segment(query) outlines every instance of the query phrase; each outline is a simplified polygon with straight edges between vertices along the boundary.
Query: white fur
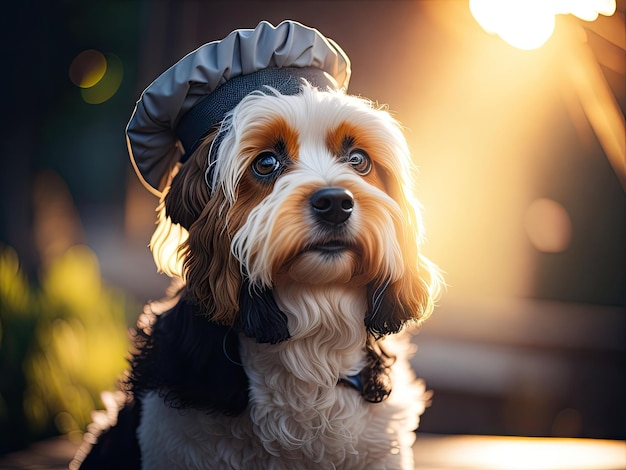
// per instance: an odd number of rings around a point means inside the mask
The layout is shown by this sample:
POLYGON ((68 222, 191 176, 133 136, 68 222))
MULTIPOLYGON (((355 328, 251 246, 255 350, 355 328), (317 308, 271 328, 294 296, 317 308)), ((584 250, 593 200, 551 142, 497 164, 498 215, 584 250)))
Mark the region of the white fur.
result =
MULTIPOLYGON (((381 403, 366 402, 357 390, 339 383, 340 378, 356 374, 365 366, 367 334, 363 321, 367 306, 365 282, 351 282, 353 276, 372 273, 355 273, 356 265, 375 266, 375 277, 394 281, 402 276, 408 264, 419 260, 404 259, 399 245, 402 233, 421 238, 419 207, 410 189, 412 165, 400 128, 389 114, 366 101, 337 92, 319 92, 306 86, 300 96, 280 96, 255 94, 244 99, 227 120, 212 175, 212 191, 225 194, 225 212, 236 203, 237 188, 256 150, 245 148, 245 134, 269 119, 280 115, 298 132, 299 154, 295 165, 275 182, 272 192, 250 211, 245 222, 233 236, 231 250, 254 287, 268 287, 287 318, 291 339, 277 344, 259 344, 241 334, 241 360, 250 382, 250 405, 240 416, 168 408, 156 392, 144 397, 141 424, 138 432, 144 469, 288 469, 299 468, 324 469, 413 469, 412 446, 418 421, 428 399, 423 383, 417 380, 408 362, 413 349, 408 332, 384 340, 384 346, 396 359, 390 370, 392 393, 381 403), (329 260, 313 252, 301 254, 285 273, 271 268, 287 246, 297 245, 293 233, 285 229, 296 220, 285 208, 294 208, 300 196, 304 210, 312 190, 326 186, 343 186, 355 195, 354 209, 344 236, 357 243, 364 234, 377 249, 364 253, 364 262, 348 251, 329 260), (401 208, 393 198, 355 173, 324 146, 327 130, 349 121, 367 130, 376 143, 377 155, 373 155, 396 179, 410 208, 401 208)), ((309 243, 321 237, 307 209, 299 212, 297 222, 307 229, 297 235, 309 243)), ((433 298, 439 290, 437 281, 431 284, 433 298)))

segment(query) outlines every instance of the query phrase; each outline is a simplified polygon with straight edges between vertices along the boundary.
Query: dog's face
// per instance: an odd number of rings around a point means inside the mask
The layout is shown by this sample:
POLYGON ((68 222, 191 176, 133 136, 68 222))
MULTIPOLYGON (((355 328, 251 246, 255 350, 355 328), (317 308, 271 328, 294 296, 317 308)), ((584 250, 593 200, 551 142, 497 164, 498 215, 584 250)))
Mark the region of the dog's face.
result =
MULTIPOLYGON (((190 233, 181 250, 184 261, 184 276, 191 296, 205 308, 212 321, 232 325, 241 320, 252 295, 252 308, 267 312, 270 324, 284 321, 271 297, 274 287, 286 282, 311 284, 348 283, 366 287, 369 294, 369 311, 364 313, 364 322, 369 331, 376 336, 397 332, 405 322, 426 317, 431 311, 440 283, 438 271, 419 252, 420 227, 419 208, 411 193, 414 173, 406 143, 398 125, 386 111, 375 108, 367 101, 338 92, 323 92, 305 86, 301 95, 290 96, 255 94, 246 97, 223 123, 221 129, 204 143, 174 178, 165 200, 166 212, 173 223, 181 225, 190 233)), ((264 327, 250 325, 247 332, 261 341, 275 342, 287 338, 286 325, 272 324, 264 328, 283 330, 278 336, 255 331, 264 327)))

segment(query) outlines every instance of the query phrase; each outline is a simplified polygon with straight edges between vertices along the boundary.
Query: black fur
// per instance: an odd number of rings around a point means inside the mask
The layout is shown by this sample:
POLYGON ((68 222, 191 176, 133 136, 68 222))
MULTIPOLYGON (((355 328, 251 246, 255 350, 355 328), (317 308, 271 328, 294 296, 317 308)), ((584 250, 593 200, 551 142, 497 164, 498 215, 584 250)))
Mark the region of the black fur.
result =
POLYGON ((210 197, 210 190, 208 186, 204 184, 199 185, 193 189, 190 187, 189 178, 185 175, 195 172, 202 174, 203 170, 192 161, 181 167, 178 174, 173 178, 170 188, 165 197, 165 203, 166 213, 174 224, 179 224, 186 229, 189 230, 191 226, 200 216, 210 197))
POLYGON ((275 344, 281 342, 290 338, 287 317, 279 308, 274 298, 271 290, 251 288, 248 282, 245 281, 240 293, 240 306, 239 319, 243 332, 248 336, 255 339, 259 343, 268 343, 275 344))
POLYGON ((390 368, 396 358, 389 355, 374 341, 370 341, 366 348, 367 356, 367 366, 360 372, 360 377, 363 387, 361 394, 366 401, 374 403, 379 403, 387 399, 391 392, 392 386, 390 376, 390 368))
POLYGON ((369 333, 378 339, 390 334, 398 333, 406 322, 411 319, 411 315, 396 296, 391 293, 393 290, 388 289, 391 281, 388 280, 381 284, 373 284, 368 285, 368 292, 369 306, 367 315, 365 317, 365 325, 369 333))
POLYGON ((131 401, 119 412, 117 424, 98 437, 98 442, 91 449, 80 465, 81 470, 109 470, 113 469, 126 470, 141 469, 140 450, 136 433, 141 413, 141 403, 137 401, 131 401))
POLYGON ((135 397, 141 398, 146 392, 159 391, 168 406, 178 408, 195 408, 210 411, 217 411, 232 415, 240 414, 248 405, 248 380, 240 360, 238 335, 228 327, 216 324, 209 320, 198 307, 183 298, 174 308, 159 316, 149 336, 139 329, 137 333, 145 342, 133 356, 131 363, 132 368, 128 384, 135 397))

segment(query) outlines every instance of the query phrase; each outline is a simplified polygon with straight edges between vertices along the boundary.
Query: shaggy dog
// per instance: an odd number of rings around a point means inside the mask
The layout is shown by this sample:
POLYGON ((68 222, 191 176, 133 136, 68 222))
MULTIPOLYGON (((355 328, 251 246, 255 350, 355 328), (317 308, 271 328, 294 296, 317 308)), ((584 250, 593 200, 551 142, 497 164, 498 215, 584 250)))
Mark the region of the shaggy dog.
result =
MULTIPOLYGON (((286 96, 270 88, 247 95, 205 139, 184 165, 178 165, 172 172, 160 206, 159 224, 150 246, 162 271, 185 279, 181 289, 171 298, 166 312, 140 322, 128 385, 133 398, 121 412, 117 427, 133 429, 128 438, 104 434, 83 465, 103 468, 113 445, 122 444, 127 466, 140 460, 144 469, 189 469, 225 468, 244 469, 401 469, 413 468, 412 446, 418 421, 428 398, 423 383, 416 379, 408 360, 413 351, 409 326, 419 323, 431 313, 442 283, 438 269, 420 254, 422 231, 418 203, 413 194, 415 169, 400 127, 387 111, 366 100, 335 90, 321 90, 302 81, 301 92, 286 96)), ((159 311, 158 303, 150 304, 146 313, 159 311)))

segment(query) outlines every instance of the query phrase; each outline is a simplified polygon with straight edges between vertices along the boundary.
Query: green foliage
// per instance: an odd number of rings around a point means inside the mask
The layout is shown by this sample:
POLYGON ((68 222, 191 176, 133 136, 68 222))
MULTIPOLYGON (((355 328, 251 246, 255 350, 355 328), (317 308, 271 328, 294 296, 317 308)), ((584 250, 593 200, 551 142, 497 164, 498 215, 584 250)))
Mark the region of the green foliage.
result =
POLYGON ((130 345, 125 320, 127 308, 133 308, 124 294, 103 285, 96 255, 86 246, 74 246, 50 264, 49 268, 42 274, 39 287, 30 286, 19 269, 19 263, 13 250, 0 247, 0 399, 0 452, 23 445, 35 439, 58 431, 77 438, 91 420, 91 411, 102 407, 99 397, 102 391, 114 389, 127 364, 125 358, 130 345))
POLYGON ((20 271, 16 253, 11 249, 4 249, 0 248, 0 453, 17 447, 28 439, 30 433, 25 418, 22 404, 23 392, 26 386, 22 365, 27 354, 30 349, 37 316, 35 309, 31 290, 26 279, 20 271))

